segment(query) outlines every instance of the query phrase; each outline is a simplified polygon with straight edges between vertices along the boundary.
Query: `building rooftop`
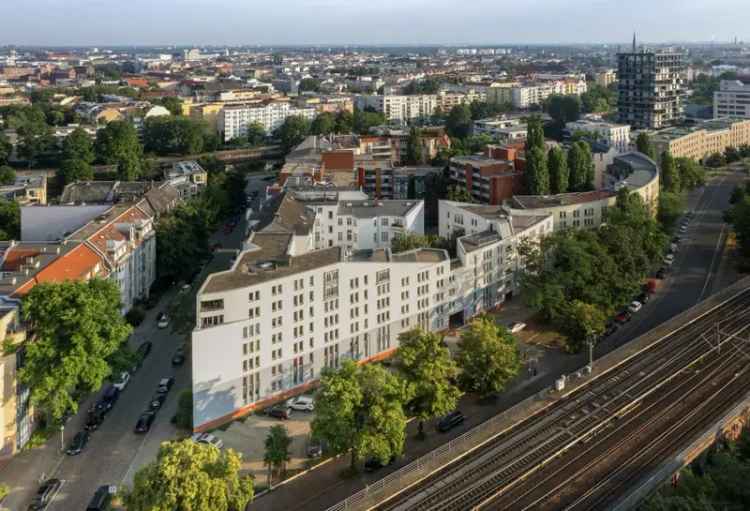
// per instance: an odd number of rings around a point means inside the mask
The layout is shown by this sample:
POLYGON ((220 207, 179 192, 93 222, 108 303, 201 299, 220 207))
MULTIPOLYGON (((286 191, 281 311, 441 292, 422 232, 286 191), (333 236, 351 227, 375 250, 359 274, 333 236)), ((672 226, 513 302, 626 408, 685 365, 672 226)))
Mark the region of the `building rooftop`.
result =
POLYGON ((414 200, 363 200, 359 201, 339 201, 338 214, 352 216, 356 218, 365 219, 381 216, 405 216, 420 203, 414 200))
POLYGON ((520 209, 534 209, 556 207, 587 203, 615 196, 614 192, 606 190, 598 191, 576 192, 554 195, 527 195, 523 196, 519 195, 514 196, 511 200, 514 206, 520 209))

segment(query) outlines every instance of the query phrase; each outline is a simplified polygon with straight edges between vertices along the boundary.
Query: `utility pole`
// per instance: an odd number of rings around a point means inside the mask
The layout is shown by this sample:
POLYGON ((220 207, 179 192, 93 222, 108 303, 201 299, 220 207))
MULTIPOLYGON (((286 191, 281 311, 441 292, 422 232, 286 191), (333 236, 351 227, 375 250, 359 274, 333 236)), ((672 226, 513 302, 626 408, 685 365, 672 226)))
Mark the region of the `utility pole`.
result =
POLYGON ((588 363, 589 370, 593 370, 593 361, 594 347, 595 343, 594 340, 594 336, 589 333, 587 336, 587 340, 586 343, 589 349, 589 365, 588 363))

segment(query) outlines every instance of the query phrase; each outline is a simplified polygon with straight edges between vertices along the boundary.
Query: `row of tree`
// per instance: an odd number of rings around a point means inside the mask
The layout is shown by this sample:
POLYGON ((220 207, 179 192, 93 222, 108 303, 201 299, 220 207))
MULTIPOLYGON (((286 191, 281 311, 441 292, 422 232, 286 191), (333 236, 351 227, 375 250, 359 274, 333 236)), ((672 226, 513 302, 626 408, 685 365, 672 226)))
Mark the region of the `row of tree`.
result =
POLYGON ((368 110, 355 109, 353 112, 341 111, 336 114, 326 112, 320 114, 311 122, 299 116, 293 116, 287 117, 282 125, 277 130, 275 135, 279 140, 282 148, 286 153, 303 141, 309 135, 326 136, 332 134, 345 134, 350 133, 367 134, 372 127, 385 124, 385 118, 383 114, 368 110))
POLYGON ((497 326, 492 318, 481 317, 474 320, 463 333, 459 343, 459 352, 455 362, 438 334, 415 329, 399 335, 399 347, 395 356, 395 373, 377 364, 360 365, 346 360, 338 370, 327 369, 322 374, 320 388, 315 398, 316 414, 312 424, 312 436, 325 442, 331 454, 351 453, 351 468, 355 467, 358 460, 365 458, 375 458, 384 464, 401 454, 403 449, 407 416, 412 415, 418 418, 420 435, 424 434, 424 422, 445 415, 455 409, 462 392, 471 392, 487 397, 502 391, 520 369, 520 360, 515 338, 503 327, 497 326))
POLYGON ((738 252, 742 259, 740 266, 744 270, 750 269, 750 180, 741 186, 736 187, 732 194, 730 202, 732 204, 725 214, 726 221, 731 224, 736 236, 738 252))
POLYGON ((619 192, 615 206, 608 211, 605 225, 596 230, 582 229, 564 230, 545 237, 538 246, 523 248, 527 263, 522 282, 523 294, 528 305, 567 336, 566 345, 570 351, 578 351, 586 342, 603 333, 608 318, 621 307, 630 302, 639 291, 644 279, 653 266, 662 256, 667 238, 638 195, 624 189, 619 192))
POLYGON ((528 120, 528 131, 525 149, 526 153, 526 167, 525 172, 527 193, 534 195, 544 195, 564 193, 571 191, 585 191, 593 189, 595 173, 591 148, 586 141, 575 141, 567 151, 559 147, 553 147, 548 151, 546 150, 543 125, 541 121, 537 116, 528 120))

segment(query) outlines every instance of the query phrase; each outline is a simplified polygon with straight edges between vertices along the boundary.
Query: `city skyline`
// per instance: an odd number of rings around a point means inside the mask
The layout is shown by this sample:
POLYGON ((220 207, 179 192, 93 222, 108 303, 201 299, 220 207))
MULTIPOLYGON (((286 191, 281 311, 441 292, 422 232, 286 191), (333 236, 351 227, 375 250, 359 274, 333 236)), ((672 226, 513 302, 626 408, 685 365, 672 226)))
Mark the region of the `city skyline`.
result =
POLYGON ((634 0, 624 12, 617 0, 584 0, 573 6, 557 0, 533 0, 520 11, 514 3, 504 1, 475 0, 469 8, 438 0, 428 3, 423 0, 386 1, 371 5, 358 0, 319 0, 301 1, 294 7, 227 0, 173 0, 155 5, 144 0, 116 4, 102 0, 72 0, 63 4, 56 0, 43 0, 31 6, 14 0, 5 10, 5 25, 0 40, 1 45, 64 46, 265 45, 389 45, 588 44, 592 43, 623 44, 637 31, 639 40, 655 44, 690 41, 725 41, 746 39, 746 28, 741 17, 733 15, 745 6, 741 0, 698 1, 689 3, 667 0, 656 5, 644 0, 634 0), (680 9, 680 25, 665 24, 663 20, 680 9), (365 20, 370 30, 363 32, 361 22, 365 20))

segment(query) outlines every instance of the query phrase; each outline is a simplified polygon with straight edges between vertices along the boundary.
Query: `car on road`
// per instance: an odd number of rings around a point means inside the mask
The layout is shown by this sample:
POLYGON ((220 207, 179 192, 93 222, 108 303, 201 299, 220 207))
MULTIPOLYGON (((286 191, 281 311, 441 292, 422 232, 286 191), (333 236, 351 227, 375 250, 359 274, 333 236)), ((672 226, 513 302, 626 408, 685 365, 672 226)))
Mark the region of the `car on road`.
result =
POLYGON ((112 409, 114 405, 117 401, 119 397, 119 390, 113 385, 109 385, 105 390, 102 396, 96 404, 95 407, 96 409, 101 411, 106 414, 112 409))
POLYGON ((310 438, 307 445, 306 449, 306 453, 307 457, 313 459, 322 457, 323 451, 323 442, 316 439, 310 438))
POLYGON ((608 337, 616 332, 618 328, 618 324, 614 322, 611 322, 606 325, 604 332, 603 332, 601 337, 604 338, 608 337))
POLYGON ((219 449, 221 449, 224 445, 222 440, 214 435, 207 433, 200 433, 196 439, 196 435, 193 436, 193 440, 199 443, 202 443, 212 445, 219 449))
POLYGON ((446 432, 464 422, 465 418, 461 411, 456 410, 441 418, 437 425, 437 430, 441 432, 446 432))
POLYGON ((150 411, 155 411, 159 410, 165 401, 167 396, 166 394, 156 393, 151 399, 149 403, 149 407, 150 411))
POLYGON ((286 404, 292 409, 298 411, 314 411, 314 399, 310 396, 299 396, 289 400, 286 404))
POLYGON ((684 234, 687 232, 687 225, 681 225, 679 229, 679 233, 684 234))
POLYGON ((152 348, 152 344, 150 341, 146 341, 141 343, 136 350, 136 355, 139 361, 141 362, 149 355, 152 348))
POLYGON ((655 277, 658 279, 662 280, 666 277, 667 269, 664 267, 662 267, 656 272, 655 277))
POLYGON ((507 329, 512 333, 517 333, 525 329, 526 325, 525 323, 521 322, 511 322, 507 324, 507 329))
POLYGON ((97 410, 95 407, 88 411, 87 417, 84 428, 89 432, 97 430, 103 421, 105 414, 102 410, 97 410))
POLYGON ((380 459, 373 457, 368 458, 364 463, 364 470, 367 472, 373 472, 385 466, 393 464, 397 460, 395 455, 389 459, 387 463, 384 464, 380 459))
POLYGON ((185 351, 183 347, 179 347, 174 354, 171 360, 172 366, 182 366, 185 361, 185 351))
POLYGON ((62 485, 62 481, 58 479, 48 479, 39 488, 28 508, 31 511, 36 511, 46 509, 47 507, 52 501, 60 490, 62 485))
POLYGON ((74 437, 66 451, 67 455, 76 455, 81 453, 86 445, 89 439, 89 432, 85 431, 78 432, 74 437))
POLYGON ((636 297, 636 301, 640 302, 642 304, 647 304, 650 299, 650 295, 646 292, 642 293, 636 297))
POLYGON ((668 254, 664 257, 663 261, 666 265, 671 266, 674 262, 674 254, 668 254))
POLYGON ((110 504, 112 497, 117 491, 116 486, 109 486, 105 485, 98 488, 86 508, 86 511, 110 511, 110 504))
POLYGON ((151 411, 146 412, 142 413, 138 420, 134 429, 135 433, 147 433, 149 430, 155 419, 155 412, 151 411))
POLYGON ((174 378, 172 377, 161 378, 157 389, 157 393, 163 394, 167 394, 173 385, 174 383, 174 378))
POLYGON ((278 405, 274 406, 268 410, 267 415, 271 417, 277 418, 283 420, 287 420, 291 417, 292 411, 291 407, 284 405, 278 405))
POLYGON ((639 312, 642 308, 642 303, 638 301, 633 301, 628 307, 628 311, 633 314, 639 312))
POLYGON ((619 313, 615 316, 615 322, 620 324, 624 324, 628 322, 632 319, 632 314, 628 311, 626 310, 619 313))
POLYGON ((157 320, 157 327, 161 329, 167 328, 169 324, 169 318, 166 313, 162 312, 158 315, 157 320))
POLYGON ((120 392, 122 392, 128 384, 130 380, 130 374, 126 371, 121 372, 119 378, 113 383, 113 387, 117 389, 120 392))

